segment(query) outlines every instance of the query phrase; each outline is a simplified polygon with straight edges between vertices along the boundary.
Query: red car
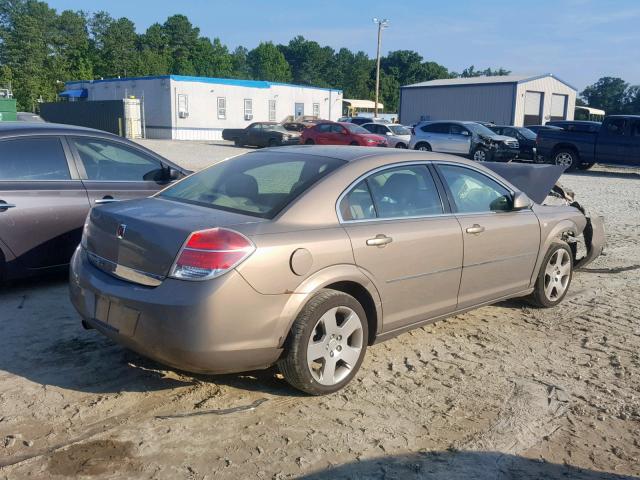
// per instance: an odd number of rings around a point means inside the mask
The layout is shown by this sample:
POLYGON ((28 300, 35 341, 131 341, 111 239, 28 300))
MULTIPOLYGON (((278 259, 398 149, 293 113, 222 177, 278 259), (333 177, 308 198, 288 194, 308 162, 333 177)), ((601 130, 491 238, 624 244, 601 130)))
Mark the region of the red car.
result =
POLYGON ((304 130, 301 136, 300 143, 310 145, 314 144, 323 145, 350 145, 374 147, 388 147, 387 140, 382 136, 370 133, 369 131, 355 124, 338 122, 323 122, 304 130))

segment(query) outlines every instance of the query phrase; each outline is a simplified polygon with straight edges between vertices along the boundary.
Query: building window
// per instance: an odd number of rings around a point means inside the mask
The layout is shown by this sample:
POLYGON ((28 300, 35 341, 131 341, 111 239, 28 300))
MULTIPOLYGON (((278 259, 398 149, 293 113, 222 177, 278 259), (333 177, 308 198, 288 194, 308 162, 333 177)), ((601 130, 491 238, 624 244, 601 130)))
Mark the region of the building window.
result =
POLYGON ((189 112, 188 95, 184 94, 178 94, 177 98, 178 110, 178 117, 181 118, 186 118, 189 116, 189 112))
POLYGON ((269 121, 276 121, 276 100, 269 100, 269 121))
POLYGON ((318 103, 313 103, 313 116, 317 118, 320 116, 320 104, 318 103))
POLYGON ((224 97, 218 97, 217 100, 217 118, 220 119, 226 119, 226 98, 224 97))
POLYGON ((252 108, 252 99, 244 99, 244 119, 247 120, 251 120, 253 119, 252 108))

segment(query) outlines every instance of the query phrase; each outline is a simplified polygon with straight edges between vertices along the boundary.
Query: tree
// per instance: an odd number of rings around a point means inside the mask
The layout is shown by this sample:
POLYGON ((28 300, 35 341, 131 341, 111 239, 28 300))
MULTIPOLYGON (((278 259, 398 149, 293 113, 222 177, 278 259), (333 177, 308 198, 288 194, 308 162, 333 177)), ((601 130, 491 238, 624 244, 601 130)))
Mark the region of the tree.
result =
POLYGON ((454 73, 453 76, 467 78, 471 77, 488 76, 503 76, 508 75, 512 72, 501 67, 495 70, 488 68, 481 70, 476 70, 473 64, 471 66, 463 70, 461 74, 454 73))
POLYGON ((170 70, 172 74, 189 75, 196 75, 195 62, 202 64, 202 58, 195 59, 196 55, 202 53, 202 44, 198 45, 199 33, 199 29, 193 26, 186 16, 182 15, 173 15, 167 19, 163 26, 163 30, 167 41, 167 46, 171 60, 170 70))
POLYGON ((232 78, 251 79, 251 72, 248 63, 248 50, 244 47, 238 46, 231 55, 232 71, 232 78))
POLYGON ((614 77, 602 77, 595 83, 585 88, 581 94, 589 106, 605 110, 607 114, 618 114, 625 113, 626 107, 625 103, 628 103, 628 92, 629 84, 620 78, 614 77))
POLYGON ((247 61, 252 77, 256 79, 263 80, 281 82, 290 82, 292 78, 290 67, 281 51, 271 42, 262 42, 254 49, 249 52, 247 56, 247 61))
POLYGON ((123 17, 108 24, 105 29, 101 41, 102 47, 99 52, 96 68, 96 74, 101 77, 130 76, 135 76, 140 74, 141 68, 141 60, 138 48, 138 37, 135 31, 135 25, 128 19, 123 17))
POLYGON ((61 13, 57 19, 57 33, 54 40, 54 53, 56 66, 55 71, 57 77, 67 79, 82 79, 93 78, 93 67, 91 59, 89 38, 88 33, 87 16, 82 12, 75 12, 66 10, 61 13))
POLYGON ((193 62, 197 75, 201 76, 218 77, 230 77, 233 72, 233 65, 232 58, 228 51, 227 47, 221 43, 217 37, 212 43, 208 38, 199 38, 196 43, 193 62))
POLYGON ((331 85, 331 75, 335 52, 331 47, 322 47, 317 42, 307 40, 301 36, 297 36, 291 40, 287 45, 279 45, 278 48, 283 54, 291 69, 292 75, 292 81, 297 84, 327 87, 331 85))

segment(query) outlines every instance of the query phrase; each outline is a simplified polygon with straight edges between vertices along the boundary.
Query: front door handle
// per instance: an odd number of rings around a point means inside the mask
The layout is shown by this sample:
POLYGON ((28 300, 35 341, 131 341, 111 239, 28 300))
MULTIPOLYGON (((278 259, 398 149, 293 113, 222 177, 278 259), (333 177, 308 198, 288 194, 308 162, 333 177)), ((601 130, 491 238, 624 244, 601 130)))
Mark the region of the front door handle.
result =
POLYGON ((393 241, 393 239, 383 234, 379 234, 375 237, 367 240, 366 243, 369 246, 374 246, 383 247, 393 241))
POLYGON ((15 204, 5 203, 4 201, 0 201, 0 211, 6 211, 6 210, 11 208, 15 208, 16 206, 15 204))
POLYGON ((474 224, 473 226, 466 228, 466 232, 470 234, 477 234, 481 233, 485 231, 485 227, 482 226, 478 224, 474 224))

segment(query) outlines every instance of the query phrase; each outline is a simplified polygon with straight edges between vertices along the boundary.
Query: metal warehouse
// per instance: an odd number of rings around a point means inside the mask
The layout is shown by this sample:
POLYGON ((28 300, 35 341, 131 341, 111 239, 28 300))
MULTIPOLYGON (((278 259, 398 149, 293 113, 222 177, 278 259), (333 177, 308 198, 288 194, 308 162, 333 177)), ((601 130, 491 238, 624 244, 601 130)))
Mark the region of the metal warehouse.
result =
POLYGON ((117 100, 127 98, 140 98, 142 105, 142 116, 148 138, 158 138, 188 140, 220 140, 223 128, 242 128, 255 121, 277 121, 305 116, 336 120, 342 115, 342 91, 340 90, 264 81, 166 75, 151 77, 125 78, 67 82, 64 95, 84 101, 117 100))
POLYGON ((551 74, 534 76, 496 76, 434 80, 401 87, 400 110, 400 119, 403 124, 410 125, 422 120, 463 120, 492 122, 499 124, 521 126, 543 124, 551 120, 573 120, 576 97, 576 89, 551 74))

